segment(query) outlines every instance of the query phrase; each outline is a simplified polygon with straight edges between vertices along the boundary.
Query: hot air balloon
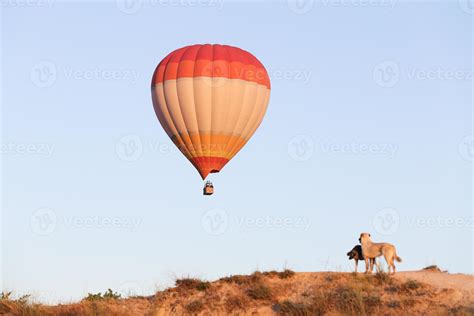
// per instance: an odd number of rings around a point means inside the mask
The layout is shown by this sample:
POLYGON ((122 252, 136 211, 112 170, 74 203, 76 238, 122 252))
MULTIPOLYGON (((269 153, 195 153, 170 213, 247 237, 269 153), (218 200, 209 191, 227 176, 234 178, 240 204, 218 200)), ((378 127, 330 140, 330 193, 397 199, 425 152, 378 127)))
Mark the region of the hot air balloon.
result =
MULTIPOLYGON (((270 94, 270 81, 266 70, 259 60, 250 53, 239 48, 225 45, 198 44, 177 49, 165 57, 157 66, 152 79, 152 98, 155 112, 164 130, 178 148, 197 170, 204 181, 210 173, 218 173, 237 154, 248 141, 261 123, 266 111, 270 94)), ((204 195, 213 194, 213 185, 209 181, 204 188, 204 195)))

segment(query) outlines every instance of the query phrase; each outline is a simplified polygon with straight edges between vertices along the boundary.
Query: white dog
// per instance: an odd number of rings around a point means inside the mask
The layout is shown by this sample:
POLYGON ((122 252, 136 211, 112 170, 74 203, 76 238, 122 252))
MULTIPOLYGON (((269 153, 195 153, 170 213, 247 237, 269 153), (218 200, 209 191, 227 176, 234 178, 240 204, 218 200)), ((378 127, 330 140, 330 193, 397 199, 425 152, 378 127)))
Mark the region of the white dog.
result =
POLYGON ((396 248, 392 244, 386 243, 375 243, 371 241, 371 235, 368 233, 361 233, 360 236, 359 241, 362 247, 362 253, 364 257, 366 265, 366 273, 371 273, 373 269, 373 264, 370 259, 374 259, 378 257, 383 255, 387 263, 389 272, 390 273, 392 268, 393 274, 397 271, 393 260, 400 262, 403 260, 396 254, 396 248), (370 267, 368 266, 370 262, 370 267))

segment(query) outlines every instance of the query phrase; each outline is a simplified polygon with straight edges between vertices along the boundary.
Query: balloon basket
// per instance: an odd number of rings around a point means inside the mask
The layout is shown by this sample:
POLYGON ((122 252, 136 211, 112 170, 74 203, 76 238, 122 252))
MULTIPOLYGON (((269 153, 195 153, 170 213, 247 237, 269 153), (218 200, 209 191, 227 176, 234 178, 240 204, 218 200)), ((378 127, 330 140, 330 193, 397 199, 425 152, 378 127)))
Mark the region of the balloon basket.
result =
POLYGON ((214 188, 212 182, 208 181, 207 181, 203 189, 203 195, 212 195, 214 192, 214 188))

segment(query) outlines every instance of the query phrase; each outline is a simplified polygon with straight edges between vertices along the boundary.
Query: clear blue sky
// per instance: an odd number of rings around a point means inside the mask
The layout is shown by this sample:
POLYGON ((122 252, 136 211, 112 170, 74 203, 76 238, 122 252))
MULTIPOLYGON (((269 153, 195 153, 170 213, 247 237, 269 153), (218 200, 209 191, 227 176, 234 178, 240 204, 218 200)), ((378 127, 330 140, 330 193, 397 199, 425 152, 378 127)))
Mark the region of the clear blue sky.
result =
POLYGON ((275 2, 271 4, 210 0, 99 2, 78 3, 9 0, 1 2, 2 112, 1 130, 2 186, 2 288, 30 294, 44 302, 67 302, 110 287, 125 294, 147 294, 172 284, 175 276, 193 275, 212 280, 227 275, 288 267, 297 271, 352 271, 353 263, 344 255, 357 243, 359 232, 370 231, 375 241, 394 242, 403 261, 397 268, 410 271, 433 263, 452 272, 473 273, 472 169, 474 157, 472 122, 472 7, 465 1, 426 2, 371 0, 275 2), (150 79, 157 64, 170 50, 196 43, 224 43, 251 51, 267 68, 273 85, 269 108, 262 125, 247 146, 218 174, 212 176, 217 192, 211 197, 201 196, 202 180, 189 162, 176 151, 155 117, 150 96, 150 79))

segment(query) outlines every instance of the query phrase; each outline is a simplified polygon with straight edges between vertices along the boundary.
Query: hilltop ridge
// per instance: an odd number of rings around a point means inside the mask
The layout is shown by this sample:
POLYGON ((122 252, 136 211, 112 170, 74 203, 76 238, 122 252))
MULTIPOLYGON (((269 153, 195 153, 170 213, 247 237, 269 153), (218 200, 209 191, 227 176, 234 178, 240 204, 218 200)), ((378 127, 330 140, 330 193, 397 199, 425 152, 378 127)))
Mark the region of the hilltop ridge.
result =
POLYGON ((441 272, 437 267, 418 271, 400 272, 393 277, 384 273, 369 275, 358 273, 328 272, 302 272, 296 273, 290 270, 263 272, 256 272, 250 275, 238 275, 225 277, 213 282, 190 278, 176 279, 176 286, 146 297, 119 298, 111 292, 103 295, 90 296, 77 303, 63 305, 49 306, 5 299, 0 300, 0 314, 11 315, 182 315, 377 315, 474 315, 474 276, 441 272))

